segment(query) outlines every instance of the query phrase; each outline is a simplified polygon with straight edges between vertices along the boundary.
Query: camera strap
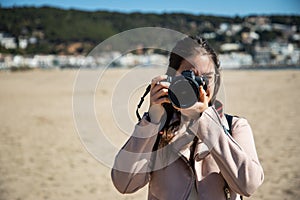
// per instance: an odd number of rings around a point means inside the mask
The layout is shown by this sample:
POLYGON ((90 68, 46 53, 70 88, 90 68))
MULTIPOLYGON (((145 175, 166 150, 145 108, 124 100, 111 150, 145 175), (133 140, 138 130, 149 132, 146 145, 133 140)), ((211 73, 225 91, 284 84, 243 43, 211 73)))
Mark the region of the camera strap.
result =
POLYGON ((149 84, 146 89, 140 100, 139 104, 137 105, 136 114, 137 117, 140 122, 141 118, 138 110, 139 110, 144 101, 144 99, 150 91, 151 87, 151 84, 149 84))

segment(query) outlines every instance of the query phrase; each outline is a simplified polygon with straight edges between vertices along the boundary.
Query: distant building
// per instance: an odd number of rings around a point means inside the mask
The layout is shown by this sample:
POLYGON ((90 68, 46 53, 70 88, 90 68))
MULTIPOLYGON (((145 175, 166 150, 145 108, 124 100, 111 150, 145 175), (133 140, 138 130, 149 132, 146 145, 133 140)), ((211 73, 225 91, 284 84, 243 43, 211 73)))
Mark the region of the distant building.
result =
POLYGON ((260 16, 251 16, 246 18, 246 22, 250 23, 254 25, 261 26, 267 24, 268 24, 270 23, 270 19, 268 17, 260 16))
POLYGON ((244 32, 241 34, 242 38, 242 42, 246 44, 253 44, 251 43, 255 40, 258 40, 260 36, 256 32, 252 31, 250 32, 244 32))
POLYGON ((226 43, 224 44, 223 44, 220 46, 220 50, 223 52, 234 51, 238 51, 242 49, 242 45, 237 43, 226 43))
POLYGON ((203 37, 208 40, 208 39, 212 39, 216 38, 216 33, 212 32, 208 33, 203 33, 203 37))
POLYGON ((28 40, 25 38, 23 38, 19 37, 19 48, 24 49, 26 49, 28 45, 28 40))
POLYGON ((231 27, 232 34, 234 35, 240 31, 241 31, 243 27, 242 26, 241 24, 232 24, 231 27))
POLYGON ((262 65, 267 65, 271 63, 271 52, 269 48, 268 47, 264 47, 256 46, 254 52, 254 60, 255 64, 262 65))
POLYGON ((219 57, 220 62, 223 69, 231 69, 240 68, 246 66, 252 66, 253 64, 253 60, 251 55, 249 54, 244 53, 232 52, 233 53, 224 54, 220 54, 219 57))
POLYGON ((0 42, 1 46, 5 47, 7 49, 13 49, 17 48, 16 38, 8 35, 9 34, 4 33, 0 33, 0 42))
POLYGON ((222 34, 229 30, 229 24, 227 23, 221 23, 217 32, 220 34, 222 34))
POLYGON ((30 44, 36 44, 38 40, 36 37, 30 37, 28 41, 29 41, 30 44))

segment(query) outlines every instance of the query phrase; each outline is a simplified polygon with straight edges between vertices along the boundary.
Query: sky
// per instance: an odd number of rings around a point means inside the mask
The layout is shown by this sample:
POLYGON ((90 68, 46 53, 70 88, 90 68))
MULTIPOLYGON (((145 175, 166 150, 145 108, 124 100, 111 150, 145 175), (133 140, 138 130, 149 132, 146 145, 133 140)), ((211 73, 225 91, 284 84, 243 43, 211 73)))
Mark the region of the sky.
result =
POLYGON ((275 14, 288 15, 292 14, 296 15, 300 15, 300 0, 252 0, 248 1, 238 0, 147 0, 149 1, 141 0, 63 0, 10 0, 0 0, 1 7, 24 6, 34 6, 39 7, 45 5, 67 9, 70 8, 89 11, 102 10, 124 12, 128 13, 131 12, 156 13, 163 13, 180 12, 200 15, 198 14, 225 16, 239 16, 271 14, 275 14))

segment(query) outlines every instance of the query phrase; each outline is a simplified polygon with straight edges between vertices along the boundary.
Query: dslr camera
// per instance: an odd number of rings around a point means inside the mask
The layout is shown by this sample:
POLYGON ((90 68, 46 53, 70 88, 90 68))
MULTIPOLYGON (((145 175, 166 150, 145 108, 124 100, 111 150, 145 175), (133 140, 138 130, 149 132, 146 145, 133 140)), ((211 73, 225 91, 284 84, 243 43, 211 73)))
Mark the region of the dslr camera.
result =
POLYGON ((181 75, 177 76, 168 76, 166 80, 163 80, 170 83, 170 85, 168 91, 168 97, 173 105, 174 106, 178 108, 184 108, 182 109, 188 108, 192 106, 197 102, 199 101, 200 95, 199 89, 201 85, 205 91, 207 90, 208 82, 208 81, 207 77, 203 76, 195 76, 194 72, 191 70, 184 70, 181 75))

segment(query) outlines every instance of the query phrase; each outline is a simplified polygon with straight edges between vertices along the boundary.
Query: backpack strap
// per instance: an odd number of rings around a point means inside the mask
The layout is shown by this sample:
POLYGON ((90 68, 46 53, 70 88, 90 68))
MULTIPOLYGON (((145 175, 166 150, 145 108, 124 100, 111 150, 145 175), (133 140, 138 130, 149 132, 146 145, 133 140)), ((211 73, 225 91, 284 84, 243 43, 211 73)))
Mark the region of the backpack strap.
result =
POLYGON ((228 114, 225 114, 226 119, 228 123, 229 130, 228 131, 231 136, 232 134, 232 124, 233 116, 228 114))

